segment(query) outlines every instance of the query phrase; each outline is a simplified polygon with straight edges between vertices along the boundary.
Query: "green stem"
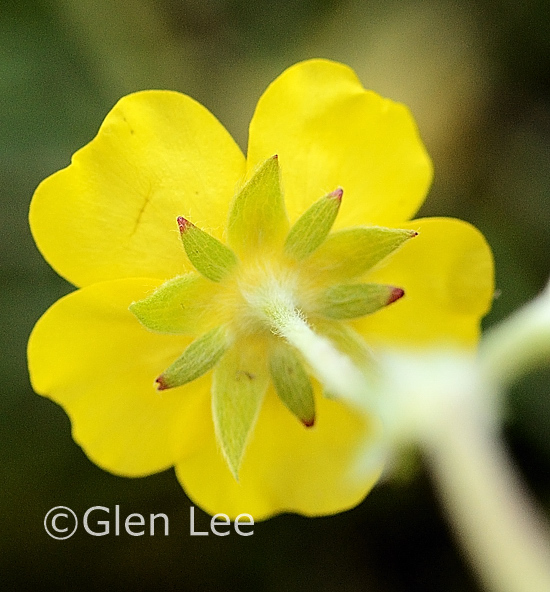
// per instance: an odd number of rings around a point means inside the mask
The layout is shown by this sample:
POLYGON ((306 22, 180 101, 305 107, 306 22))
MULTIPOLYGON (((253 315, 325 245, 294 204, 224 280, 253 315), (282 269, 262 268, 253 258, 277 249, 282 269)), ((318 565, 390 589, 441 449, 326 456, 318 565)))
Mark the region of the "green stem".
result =
POLYGON ((277 303, 263 309, 274 331, 283 337, 301 353, 315 376, 325 388, 327 392, 331 393, 353 405, 367 411, 370 415, 381 417, 381 411, 378 399, 372 396, 373 388, 367 381, 365 374, 358 369, 348 356, 339 351, 329 339, 314 332, 302 316, 299 311, 294 308, 290 299, 281 298, 277 303))
POLYGON ((396 441, 415 442, 421 446, 431 467, 439 492, 457 536, 487 590, 494 592, 550 592, 550 535, 544 520, 523 488, 501 440, 498 424, 498 397, 494 396, 477 358, 457 351, 383 356, 385 385, 381 394, 393 410, 394 422, 390 427, 390 437, 396 441))
POLYGON ((425 449, 444 503, 460 540, 469 558, 488 590, 496 592, 548 592, 550 588, 550 536, 543 518, 537 511, 521 485, 520 480, 505 451, 498 434, 475 409, 465 403, 466 399, 452 401, 440 418, 439 428, 425 444, 425 449))
POLYGON ((487 333, 482 342, 480 352, 480 359, 486 379, 498 388, 505 388, 519 376, 534 368, 542 362, 547 362, 550 358, 550 283, 541 294, 499 325, 487 333))
POLYGON ((363 375, 355 366, 347 356, 338 351, 328 339, 315 333, 301 317, 295 315, 280 325, 279 332, 288 342, 301 352, 316 376, 328 391, 339 395, 351 402, 365 404, 365 379, 363 375))

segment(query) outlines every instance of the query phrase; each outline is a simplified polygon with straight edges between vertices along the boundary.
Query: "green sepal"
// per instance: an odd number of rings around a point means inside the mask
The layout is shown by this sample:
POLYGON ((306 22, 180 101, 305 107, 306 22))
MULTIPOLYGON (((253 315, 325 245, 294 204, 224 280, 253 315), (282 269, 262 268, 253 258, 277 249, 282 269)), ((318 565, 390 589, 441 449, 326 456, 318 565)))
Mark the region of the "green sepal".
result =
POLYGON ((269 382, 269 376, 264 358, 252 345, 240 343, 229 350, 214 371, 212 389, 212 411, 216 437, 229 468, 237 481, 247 443, 255 425, 269 382))
POLYGON ((148 330, 163 333, 185 334, 194 333, 208 324, 212 323, 214 311, 207 307, 207 303, 214 297, 217 290, 217 286, 196 273, 189 273, 169 280, 158 287, 152 294, 141 300, 131 304, 129 309, 148 330))
POLYGON ((315 407, 313 387, 309 378, 299 358, 290 346, 284 343, 277 343, 272 350, 270 358, 270 373, 277 394, 286 407, 307 427, 313 426, 315 419, 315 407))
POLYGON ((359 318, 375 312, 401 298, 404 294, 403 289, 381 284, 343 284, 332 286, 326 290, 318 297, 316 305, 316 312, 326 318, 340 320, 359 318))
POLYGON ((177 217, 178 224, 183 245, 189 259, 195 268, 205 277, 215 282, 218 282, 225 278, 234 269, 238 262, 237 258, 231 249, 212 236, 198 228, 183 217, 177 217))
POLYGON ((368 227, 354 227, 338 231, 330 235, 310 257, 307 261, 308 266, 315 270, 316 274, 333 284, 355 278, 363 274, 399 248, 408 240, 417 235, 416 231, 372 226, 368 227))
POLYGON ((289 225, 281 189, 278 158, 275 156, 268 159, 258 168, 236 196, 230 209, 228 221, 228 241, 231 247, 242 257, 262 250, 281 246, 288 231, 289 225))
POLYGON ((285 243, 284 248, 286 255, 297 260, 303 259, 311 254, 321 245, 328 235, 333 225, 339 210, 343 193, 342 189, 338 189, 321 198, 312 205, 295 223, 290 230, 285 243))
POLYGON ((158 384, 158 390, 164 390, 184 385, 198 378, 215 366, 230 345, 229 335, 226 326, 221 326, 207 332, 193 341, 185 350, 182 355, 165 370, 156 380, 158 384))

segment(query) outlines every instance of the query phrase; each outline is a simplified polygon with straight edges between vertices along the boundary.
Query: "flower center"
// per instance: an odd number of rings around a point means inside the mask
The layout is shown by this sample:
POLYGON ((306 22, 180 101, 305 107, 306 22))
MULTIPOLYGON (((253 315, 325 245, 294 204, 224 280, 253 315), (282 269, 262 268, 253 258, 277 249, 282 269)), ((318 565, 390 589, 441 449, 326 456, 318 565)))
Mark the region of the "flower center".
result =
POLYGON ((240 272, 236 274, 234 282, 237 292, 234 310, 235 314, 233 325, 236 334, 242 333, 271 334, 278 332, 273 323, 273 318, 277 316, 277 310, 281 314, 285 311, 300 309, 299 303, 303 301, 304 283, 297 270, 279 261, 275 260, 268 262, 259 261, 248 265, 240 272))
POLYGON ((182 386, 213 369, 212 402, 216 433, 231 470, 236 475, 250 430, 258 414, 262 399, 270 382, 284 405, 306 426, 312 426, 315 419, 314 387, 310 375, 329 391, 338 390, 342 373, 348 377, 350 384, 361 384, 360 373, 369 356, 367 347, 347 322, 375 312, 402 297, 405 291, 393 286, 361 282, 371 268, 389 255, 417 233, 407 230, 372 227, 355 227, 330 233, 342 202, 343 190, 338 189, 320 198, 290 228, 279 183, 278 158, 272 157, 261 166, 236 196, 229 214, 226 245, 180 216, 177 221, 184 249, 196 271, 169 280, 154 293, 129 307, 145 327, 154 331, 198 335, 183 352, 156 380, 159 390, 182 386))

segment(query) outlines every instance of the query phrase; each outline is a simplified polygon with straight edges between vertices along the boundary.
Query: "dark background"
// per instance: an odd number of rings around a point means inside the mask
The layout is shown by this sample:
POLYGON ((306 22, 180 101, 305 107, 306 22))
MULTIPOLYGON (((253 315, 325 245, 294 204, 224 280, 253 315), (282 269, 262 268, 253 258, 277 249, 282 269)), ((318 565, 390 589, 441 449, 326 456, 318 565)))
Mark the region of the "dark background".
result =
MULTIPOLYGON (((133 590, 359 590, 393 592, 477 591, 477 584, 461 556, 421 462, 406 475, 377 487, 357 509, 332 517, 311 519, 285 515, 257 525, 253 537, 189 537, 189 502, 171 471, 137 480, 114 477, 92 465, 71 438, 69 421, 60 407, 32 393, 27 377, 25 347, 32 325, 51 303, 72 289, 49 268, 35 248, 27 226, 28 205, 35 187, 44 177, 68 164, 71 154, 93 137, 105 115, 122 94, 145 88, 170 88, 188 93, 213 111, 245 150, 248 124, 256 101, 268 83, 286 67, 307 57, 327 57, 345 62, 356 70, 366 87, 410 105, 435 165, 435 182, 421 214, 458 216, 477 225, 494 248, 499 296, 484 324, 488 327, 540 292, 550 272, 550 12, 548 1, 487 0, 483 2, 311 0, 301 2, 234 0, 4 0, 0 1, 0 321, 1 325, 0 462, 0 586, 11 591, 32 583, 36 589, 76 590, 109 587, 133 590), (69 541, 53 541, 43 530, 43 516, 52 506, 67 505, 80 515, 92 505, 108 506, 113 514, 117 503, 124 517, 130 513, 164 512, 170 517, 170 535, 93 537, 79 532, 69 541)), ((508 395, 506 436, 522 473, 545 509, 550 515, 550 371, 542 370, 523 378, 508 395)), ((206 529, 208 517, 197 509, 197 526, 206 529)))

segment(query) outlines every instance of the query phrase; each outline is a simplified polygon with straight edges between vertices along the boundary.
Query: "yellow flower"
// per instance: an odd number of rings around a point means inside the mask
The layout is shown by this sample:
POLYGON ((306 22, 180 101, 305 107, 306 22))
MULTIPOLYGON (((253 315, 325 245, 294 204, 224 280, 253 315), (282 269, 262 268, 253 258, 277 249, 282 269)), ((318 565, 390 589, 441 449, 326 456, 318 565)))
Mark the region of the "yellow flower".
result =
POLYGON ((480 232, 464 222, 442 218, 410 220, 422 202, 432 179, 431 164, 407 108, 365 90, 349 67, 328 61, 314 60, 293 65, 271 84, 261 98, 251 122, 247 158, 209 111, 185 95, 166 91, 141 92, 123 98, 108 115, 95 139, 75 154, 70 166, 46 179, 36 190, 29 215, 37 246, 55 270, 79 288, 53 305, 37 323, 28 345, 30 375, 35 390, 61 404, 71 418, 74 438, 97 465, 122 476, 143 476, 174 466, 179 480, 191 498, 209 512, 251 513, 257 520, 286 510, 311 515, 335 513, 358 504, 376 481, 378 469, 360 479, 350 470, 357 453, 373 435, 376 418, 366 418, 336 399, 323 395, 306 334, 325 336, 361 368, 379 347, 440 345, 476 346, 480 319, 488 309, 494 286, 491 252, 480 232))

